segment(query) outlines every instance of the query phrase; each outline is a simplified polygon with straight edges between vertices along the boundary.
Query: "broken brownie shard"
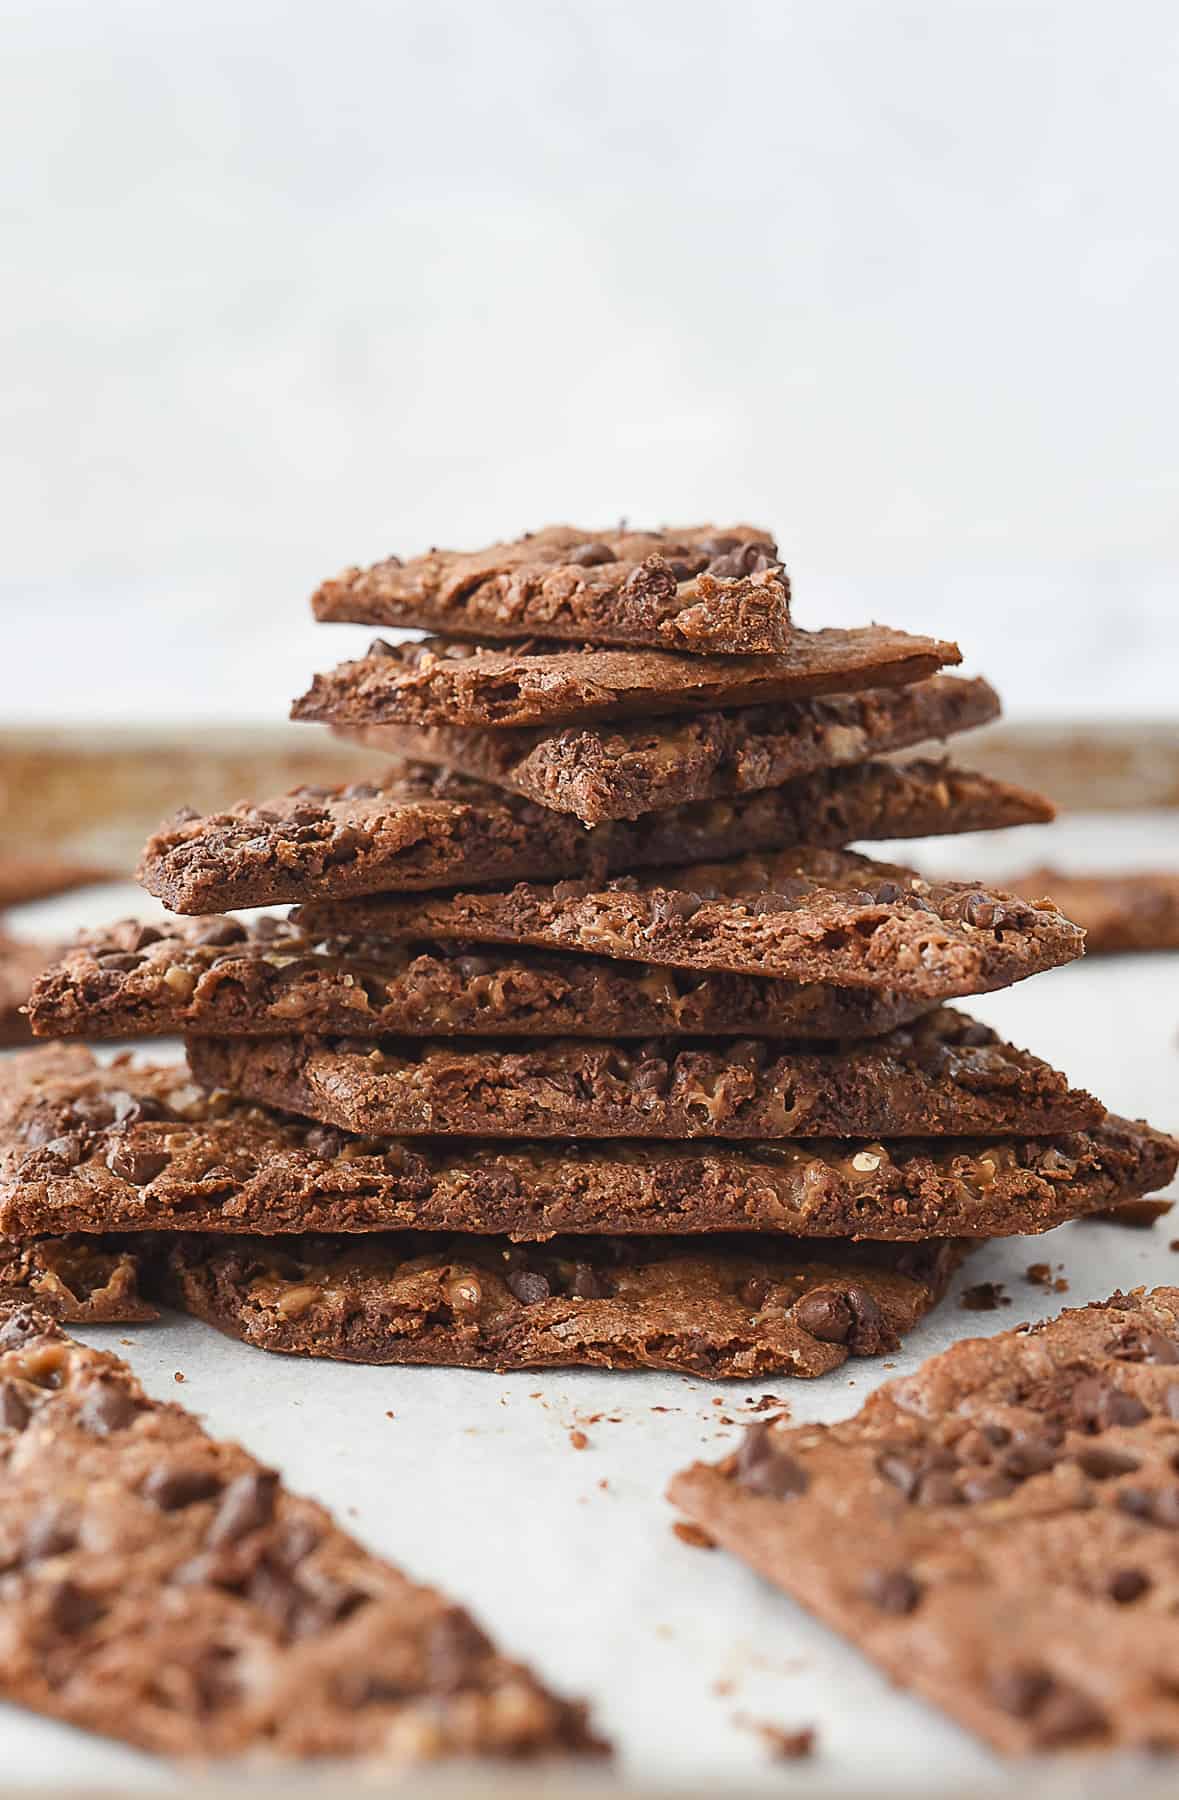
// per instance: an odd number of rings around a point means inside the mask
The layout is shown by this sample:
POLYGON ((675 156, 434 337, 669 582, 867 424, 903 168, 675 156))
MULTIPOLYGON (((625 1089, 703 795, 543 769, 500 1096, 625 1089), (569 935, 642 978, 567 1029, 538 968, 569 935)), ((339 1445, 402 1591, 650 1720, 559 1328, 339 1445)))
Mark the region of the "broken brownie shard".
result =
POLYGON ((0 1304, 0 1477, 3 1599, 0 1695, 13 1702, 152 1751, 179 1756, 364 1757, 400 1765, 456 1754, 520 1756, 600 1751, 582 1708, 551 1695, 526 1668, 503 1657, 464 1610, 362 1548, 319 1505, 289 1493, 277 1475, 234 1444, 214 1440, 180 1407, 151 1400, 120 1358, 76 1344, 39 1311, 0 1304))
POLYGON ((908 869, 853 854, 800 847, 771 855, 669 869, 648 877, 542 886, 522 883, 509 890, 432 895, 390 895, 300 907, 296 917, 308 931, 371 930, 391 938, 529 945, 638 960, 681 968, 711 969, 861 987, 881 986, 932 1001, 995 989, 1082 955, 1083 933, 1051 908, 964 883, 928 882, 908 869))
POLYGON ((292 705, 292 718, 349 725, 408 724, 509 727, 551 725, 699 712, 919 681, 962 659, 956 645, 878 626, 793 632, 788 650, 767 656, 685 656, 657 650, 598 649, 533 640, 513 648, 437 638, 393 644, 377 639, 367 656, 315 677, 311 688, 292 705))
POLYGON ((399 1235, 359 1238, 225 1239, 183 1235, 161 1242, 160 1290, 171 1302, 261 1349, 359 1362, 438 1364, 502 1369, 581 1366, 697 1373, 708 1377, 821 1376, 854 1355, 884 1354, 935 1305, 965 1252, 962 1244, 827 1246, 779 1240, 583 1238, 514 1245, 493 1237, 399 1235))
POLYGON ((998 696, 987 681, 942 675, 907 686, 645 721, 617 721, 610 725, 514 730, 394 724, 335 728, 341 737, 362 743, 386 755, 414 757, 506 788, 592 825, 707 799, 721 799, 769 788, 823 768, 855 763, 969 730, 999 716, 998 696))
POLYGON ((522 1138, 620 1137, 753 1139, 1057 1133, 1099 1123, 1105 1111, 1090 1095, 1070 1089, 1063 1075, 965 1015, 943 1008, 882 1038, 845 1045, 807 1047, 770 1039, 710 1040, 654 1039, 626 1045, 582 1039, 510 1040, 486 1045, 390 1039, 376 1041, 312 1037, 189 1039, 190 1064, 200 1083, 351 1131, 376 1134, 522 1138))
POLYGON ((1045 866, 1013 877, 1012 890, 1028 897, 1049 896, 1063 914, 1085 930, 1086 954, 1112 954, 1141 951, 1172 950, 1179 948, 1179 872, 1157 870, 1100 874, 1069 874, 1045 866))
POLYGON ((1179 1698, 1174 1677, 1179 1627, 1170 1599, 1179 1580, 1179 1288, 1122 1294, 1025 1330, 960 1343, 876 1392, 857 1415, 841 1424, 791 1429, 782 1421, 752 1427, 738 1452, 716 1466, 697 1464, 674 1479, 670 1498, 695 1522, 854 1643, 888 1672, 1005 1752, 1126 1747, 1179 1750, 1179 1698))
POLYGON ((589 831, 574 819, 487 784, 414 764, 392 771, 379 783, 361 783, 337 790, 304 788, 260 806, 245 805, 206 817, 183 812, 165 824, 147 845, 139 873, 144 885, 176 911, 193 914, 250 905, 388 891, 414 891, 463 883, 570 877, 805 843, 840 845, 858 839, 920 836, 1008 826, 1050 819, 1053 808, 1039 796, 941 762, 917 761, 903 767, 880 762, 824 771, 720 805, 704 802, 589 831))
MULTIPOLYGON (((896 1140, 818 1139, 728 1145, 715 1141, 518 1142, 389 1138, 328 1128, 221 1093, 203 1094, 183 1066, 145 1067, 125 1059, 99 1065, 82 1046, 52 1046, 11 1060, 0 1113, 0 1230, 38 1239, 37 1254, 79 1297, 88 1291, 85 1261, 72 1249, 62 1267, 65 1233, 209 1231, 221 1234, 438 1230, 543 1238, 556 1233, 657 1235, 755 1230, 797 1236, 913 1240, 1040 1231, 1166 1186, 1175 1173, 1177 1146, 1148 1127, 1109 1117, 1097 1126, 1060 1135, 896 1140)), ((97 1269, 115 1239, 96 1245, 97 1269)))
POLYGON ((197 1032, 207 1035, 279 1036, 294 1031, 367 1037, 385 1034, 475 1036, 499 1035, 648 1037, 668 1032, 739 1036, 764 1034, 813 1039, 864 1038, 885 1032, 921 1011, 924 1003, 890 993, 687 971, 558 953, 428 943, 395 943, 370 935, 306 935, 287 921, 268 916, 251 923, 215 915, 142 923, 128 919, 87 934, 39 976, 28 999, 31 1022, 38 1037, 103 1039, 197 1032))
POLYGON ((319 620, 420 627, 469 638, 516 639, 537 636, 607 644, 655 646, 694 653, 779 652, 790 643, 789 582, 770 534, 745 525, 722 528, 706 525, 680 529, 591 531, 559 525, 474 553, 435 550, 404 562, 394 555, 367 569, 352 568, 322 585, 312 599, 319 620))

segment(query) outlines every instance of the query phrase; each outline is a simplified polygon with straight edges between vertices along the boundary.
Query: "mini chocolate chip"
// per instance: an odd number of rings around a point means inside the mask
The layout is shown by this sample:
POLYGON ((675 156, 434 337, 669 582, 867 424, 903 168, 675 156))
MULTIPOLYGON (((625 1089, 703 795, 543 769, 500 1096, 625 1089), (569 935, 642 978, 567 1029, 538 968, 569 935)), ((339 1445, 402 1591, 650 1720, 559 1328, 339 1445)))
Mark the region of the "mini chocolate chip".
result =
POLYGON ((962 914, 965 922, 971 926, 982 929, 989 929, 994 926, 997 912, 996 904, 986 894, 976 893, 968 896, 962 905, 962 914))
POLYGON ((223 947, 243 942, 248 938, 248 931, 237 921, 228 917, 212 916, 191 930, 189 934, 191 943, 211 947, 223 947))
POLYGON ((765 892, 750 896, 745 900, 746 910, 754 917, 778 915, 791 909, 792 903, 786 896, 775 892, 765 892))
POLYGON ((1127 1426, 1139 1423, 1148 1417, 1148 1409, 1134 1396, 1126 1393, 1100 1377, 1093 1376, 1083 1379, 1073 1392, 1073 1411, 1079 1424, 1095 1432, 1115 1426, 1127 1426))
POLYGON ((721 579, 736 579, 773 568, 780 567, 779 559, 765 545, 758 543, 744 543, 713 557, 708 566, 708 574, 721 579))
POLYGON ((923 1473, 923 1461, 920 1452, 884 1449, 876 1458, 876 1469, 883 1478, 898 1489, 906 1500, 911 1500, 916 1493, 923 1473))
POLYGON ((1147 1519, 1152 1516, 1154 1498, 1150 1490, 1136 1486, 1129 1486, 1119 1489, 1115 1497, 1115 1503, 1120 1510, 1136 1518, 1147 1519))
POLYGON ((742 1306, 754 1311, 761 1310, 771 1290, 771 1284, 763 1278, 752 1277, 741 1282, 736 1291, 737 1299, 742 1306))
POLYGON ((78 1422, 85 1429, 99 1436, 111 1434, 128 1426, 142 1408, 142 1403, 137 1400, 120 1381, 110 1375, 98 1375, 88 1386, 78 1412, 78 1422))
POLYGON ((141 1495, 165 1512, 177 1511, 202 1500, 209 1499, 221 1490, 221 1479, 211 1470, 161 1464, 152 1469, 142 1483, 140 1489, 141 1495))
POLYGON ((890 881, 886 881, 877 885, 872 891, 872 903, 880 905, 892 905, 897 903, 905 897, 903 891, 897 883, 890 881))
POLYGON ((396 658, 398 654, 397 648, 388 641, 380 637, 376 637, 370 643, 365 652, 365 658, 396 658))
POLYGON ((844 1291, 844 1298, 851 1310, 853 1321, 852 1331, 846 1341, 848 1347, 853 1353, 867 1355, 896 1347, 896 1337, 877 1301, 868 1290, 857 1284, 850 1284, 844 1291))
POLYGON ((279 1477, 276 1471, 260 1470, 245 1473, 233 1480, 225 1490, 220 1504, 207 1533, 206 1542, 212 1546, 233 1543, 268 1524, 274 1513, 279 1477))
POLYGON ((816 1287, 805 1294, 791 1307, 790 1320, 819 1341, 844 1344, 852 1333, 854 1322, 852 1309, 845 1295, 833 1287, 816 1287))
POLYGON ((714 536, 698 540, 697 546, 700 552, 710 560, 723 556, 741 548, 744 540, 730 534, 718 534, 714 536))
POLYGON ((997 1467, 1001 1472, 1017 1481, 1022 1481, 1052 1468, 1056 1461, 1056 1448, 1046 1440, 1029 1436, 1012 1445, 997 1461, 997 1467))
POLYGON ((699 911, 704 902, 698 893, 685 890, 657 890, 651 897, 650 904, 652 917, 658 923, 687 920, 699 911))
POLYGON ((937 1506, 961 1504, 962 1496, 955 1479, 948 1471, 936 1470, 922 1477, 915 1498, 922 1505, 937 1506))
POLYGON ((775 1436, 767 1422, 760 1421, 747 1427, 736 1457, 735 1477, 739 1485, 755 1493, 779 1499, 786 1499, 804 1493, 809 1486, 809 1478, 804 1468, 789 1454, 778 1447, 775 1436))
POLYGON ((47 1613, 51 1626, 64 1635, 74 1635, 100 1619, 105 1609, 97 1598, 68 1577, 54 1584, 48 1590, 47 1613))
POLYGON ((161 941, 164 935, 162 931, 151 925, 139 923, 129 937, 127 946, 129 951, 135 953, 140 952, 151 945, 161 941))
POLYGON ((539 1271, 522 1268, 509 1270, 505 1277, 505 1284, 513 1296, 524 1305, 536 1304, 550 1297, 551 1287, 548 1278, 539 1271))
POLYGON ((26 1427, 31 1416, 31 1410, 24 1396, 14 1380, 4 1379, 0 1384, 0 1429, 12 1431, 21 1431, 26 1427))
POLYGON ((82 1159, 85 1147, 82 1136, 78 1133, 67 1133, 54 1138, 41 1145, 41 1154, 66 1167, 75 1167, 82 1159))
POLYGON ((866 1572, 862 1585, 865 1596, 880 1610, 893 1615, 905 1615, 914 1611, 921 1597, 921 1589, 916 1580, 906 1571, 873 1569, 866 1572))
POLYGON ((1140 1465, 1138 1458, 1111 1448, 1096 1445, 1079 1451, 1076 1457, 1077 1464, 1086 1475, 1097 1481, 1103 1481, 1137 1470, 1140 1465))
POLYGON ((140 966, 140 957, 132 952, 122 952, 106 951, 98 953, 96 960, 103 972, 131 972, 140 966))
POLYGON ((170 1163, 169 1153, 125 1143, 116 1143, 107 1154, 106 1163, 111 1172, 135 1186, 145 1186, 155 1179, 170 1163))
POLYGON ((1016 1482, 995 1470, 982 1470, 965 1476, 959 1482, 960 1495, 966 1502, 974 1504, 1007 1498, 1015 1491, 1016 1482))
POLYGON ((342 1133, 334 1128, 317 1125, 310 1128, 304 1135, 304 1147, 313 1155, 324 1160, 330 1160, 336 1158, 342 1150, 346 1141, 342 1133))
POLYGON ((369 799, 376 798, 381 791, 376 784, 369 782, 359 782, 346 786, 341 793, 341 799, 369 799))
POLYGON ((982 1434, 992 1446, 1003 1447, 1011 1442, 1012 1434, 1010 1429, 1000 1424, 987 1422, 982 1424, 979 1428, 982 1434))
POLYGON ((1106 1727, 1105 1716, 1087 1696, 1071 1686, 1055 1683, 1035 1715, 1034 1728, 1036 1744, 1048 1747, 1091 1736, 1106 1727))
POLYGON ((608 545, 598 541, 587 541, 578 544, 561 553, 566 563, 582 567, 591 567, 614 563, 617 559, 614 552, 608 545))
POLYGON ((1107 1583, 1107 1591, 1110 1597, 1119 1604, 1129 1604, 1142 1596, 1150 1587, 1150 1581, 1141 1571, 1134 1569, 1123 1569, 1110 1574, 1107 1583))
POLYGON ((1158 1331, 1129 1329, 1107 1347, 1118 1360, 1155 1364, 1173 1364, 1179 1361, 1179 1348, 1174 1341, 1158 1331))
POLYGON ((655 602, 675 598, 677 583, 675 573, 661 556, 653 555, 634 568, 622 585, 623 594, 655 602))
POLYGON ((1011 1667, 993 1672, 988 1676, 987 1685, 992 1698, 1002 1710, 1016 1717, 1025 1719, 1031 1716, 1046 1698, 1053 1686, 1052 1677, 1044 1670, 1025 1667, 1011 1667))

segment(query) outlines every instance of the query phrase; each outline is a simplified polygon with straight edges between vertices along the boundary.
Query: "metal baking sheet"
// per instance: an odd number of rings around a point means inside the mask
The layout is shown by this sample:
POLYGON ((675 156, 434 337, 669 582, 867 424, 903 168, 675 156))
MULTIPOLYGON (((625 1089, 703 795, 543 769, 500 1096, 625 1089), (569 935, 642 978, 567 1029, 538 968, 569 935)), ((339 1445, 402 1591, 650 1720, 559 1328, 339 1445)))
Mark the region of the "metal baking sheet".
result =
MULTIPOLYGON (((690 1459, 723 1455, 764 1391, 782 1395, 796 1421, 833 1420, 854 1411, 876 1384, 965 1335, 985 1335, 1128 1286, 1179 1281, 1179 1212, 1145 1232, 1091 1223, 983 1248, 971 1259, 948 1302, 888 1363, 861 1361, 818 1383, 772 1381, 753 1386, 653 1375, 373 1369, 264 1356, 182 1320, 84 1334, 124 1352, 152 1392, 195 1408, 214 1432, 239 1438, 335 1511, 369 1545, 465 1601, 506 1648, 531 1661, 552 1685, 587 1696, 621 1756, 609 1780, 614 1791, 791 1792, 858 1795, 1015 1792, 1028 1782, 921 1703, 895 1690, 851 1649, 723 1554, 690 1547, 675 1536, 664 1490, 669 1476, 690 1459), (818 1754, 806 1764, 773 1765, 748 1720, 817 1728, 818 1754), (989 1314, 961 1310, 963 1285, 999 1281, 1010 1303, 989 1314), (1046 1260, 1070 1285, 1062 1297, 1028 1283, 1027 1265, 1046 1260), (571 1431, 584 1431, 589 1446, 573 1449, 571 1431)), ((964 1005, 1055 1063, 1117 1110, 1179 1128, 1179 955, 1093 960, 964 1005)), ((1070 817, 1054 828, 891 848, 925 867, 982 876, 1049 857, 1070 867, 1179 866, 1179 814, 1070 817)), ((175 1777, 151 1760, 8 1708, 0 1708, 7 1784, 175 1789, 175 1777)), ((12 915, 14 924, 55 935, 70 926, 159 909, 135 888, 97 889, 12 915)), ((1127 1766, 1090 1763, 1059 1791, 1100 1795, 1126 1792, 1127 1766)), ((462 1793, 534 1792, 530 1781, 490 1774, 453 1777, 462 1793)), ((544 1793, 584 1792, 581 1781, 550 1776, 544 1793)))

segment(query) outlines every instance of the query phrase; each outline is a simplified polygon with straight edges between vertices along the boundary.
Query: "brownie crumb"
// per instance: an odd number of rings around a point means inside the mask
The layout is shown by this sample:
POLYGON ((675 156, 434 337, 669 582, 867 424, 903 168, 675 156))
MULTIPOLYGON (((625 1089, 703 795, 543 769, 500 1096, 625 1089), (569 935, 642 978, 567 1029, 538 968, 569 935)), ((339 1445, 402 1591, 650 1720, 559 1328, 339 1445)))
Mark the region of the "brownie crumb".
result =
POLYGON ((1029 1284, 1042 1287, 1051 1287, 1053 1278, 1050 1264, 1043 1262, 1029 1264, 1025 1272, 1025 1278, 1029 1284))
POLYGON ((1166 1216, 1172 1210, 1173 1202, 1165 1199, 1152 1199, 1140 1198, 1092 1215, 1095 1222, 1143 1230, 1150 1229, 1161 1218, 1166 1216))
POLYGON ((672 1528, 675 1536, 687 1545, 700 1549, 711 1550, 716 1548, 716 1539, 701 1527, 687 1521, 676 1521, 672 1528))
POLYGON ((741 1728, 754 1732, 762 1738, 774 1760, 793 1761, 809 1759, 815 1754, 817 1735, 814 1727, 805 1727, 793 1730, 786 1730, 769 1722, 755 1720, 746 1715, 738 1715, 734 1722, 741 1728))
POLYGON ((750 1398, 746 1403, 748 1408, 757 1413, 763 1413, 770 1410, 776 1410, 784 1416, 789 1413, 789 1405, 779 1397, 771 1393, 764 1393, 756 1400, 750 1398))
POLYGON ((1012 1303, 1003 1291, 1003 1284, 998 1282, 981 1282, 966 1288, 961 1298, 962 1309, 973 1311, 991 1311, 1012 1303))
POLYGON ((579 1451, 589 1447, 589 1437, 578 1428, 569 1432, 569 1441, 572 1448, 579 1451))
POLYGON ((186 1377, 182 1371, 176 1371, 173 1378, 176 1383, 180 1384, 185 1382, 186 1377))

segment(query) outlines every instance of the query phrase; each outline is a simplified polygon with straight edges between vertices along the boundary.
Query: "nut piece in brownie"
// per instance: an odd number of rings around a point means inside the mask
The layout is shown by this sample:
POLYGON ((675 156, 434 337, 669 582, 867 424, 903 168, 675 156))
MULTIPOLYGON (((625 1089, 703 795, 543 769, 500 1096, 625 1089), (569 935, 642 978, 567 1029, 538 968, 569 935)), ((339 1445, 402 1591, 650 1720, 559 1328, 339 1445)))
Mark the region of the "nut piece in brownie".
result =
POLYGON ((146 1321, 159 1317, 156 1309, 139 1292, 137 1256, 128 1244, 112 1237, 68 1235, 14 1239, 0 1237, 0 1314, 11 1304, 33 1304, 41 1311, 65 1322, 89 1324, 146 1321))
POLYGON ((28 1002, 36 1036, 101 1039, 195 1032, 207 1035, 274 1036, 297 1032, 379 1037, 383 1034, 473 1036, 499 1035, 645 1037, 668 1032, 836 1039, 875 1036, 916 1015, 924 1004, 891 993, 787 983, 722 973, 705 974, 600 958, 444 944, 391 942, 372 935, 307 936, 288 921, 267 916, 248 924, 225 915, 142 923, 130 919, 86 934, 35 982, 28 1002))
POLYGON ((857 839, 927 836, 1040 822, 1052 818, 1052 807, 1040 796, 941 762, 917 761, 903 767, 880 762, 816 772, 780 786, 722 802, 702 802, 587 831, 574 819, 482 782, 413 764, 391 772, 378 784, 358 783, 342 790, 302 789, 260 807, 247 804, 206 818, 185 812, 166 823, 146 847, 139 874, 145 886, 175 910, 190 914, 258 904, 443 887, 461 882, 584 876, 807 843, 840 846, 857 839))
POLYGON ((1062 913, 1086 931, 1085 946, 1087 955, 1179 949, 1179 872, 1159 870, 1101 874, 1068 874, 1045 866, 1011 878, 1012 891, 1031 897, 1049 896, 1062 913))
POLYGON ((636 819, 645 812, 769 788, 822 768, 855 763, 971 729, 999 716, 999 698, 987 681, 942 675, 905 686, 673 718, 548 730, 386 725, 336 728, 339 735, 387 754, 414 757, 502 786, 594 826, 613 819, 636 819))
POLYGON ((670 1497, 690 1518, 878 1662, 895 1681, 911 1686, 1003 1752, 1124 1747, 1179 1750, 1179 1620, 1174 1603, 1179 1577, 1179 1288, 1121 1294, 1032 1328, 960 1343, 875 1393, 856 1416, 841 1424, 790 1429, 782 1420, 752 1427, 738 1452, 716 1466, 697 1464, 674 1479, 670 1497))
POLYGON ((585 1366, 618 1369, 659 1369, 722 1378, 825 1374, 852 1356, 885 1354, 935 1305, 965 1252, 963 1244, 825 1246, 760 1238, 663 1239, 587 1238, 514 1245, 495 1237, 398 1235, 358 1238, 226 1239, 187 1234, 161 1241, 160 1291, 173 1303, 258 1348, 359 1362, 440 1364, 501 1369, 585 1366))
POLYGON ((311 688, 292 705, 292 718, 348 725, 405 724, 512 727, 545 726, 711 710, 917 682, 962 659, 956 645, 875 625, 851 630, 794 631, 787 651, 768 656, 685 656, 659 650, 596 649, 535 639, 511 648, 438 638, 392 644, 378 638, 364 657, 315 677, 311 688))
POLYGON ((312 603, 317 620, 418 627, 469 638, 518 639, 538 635, 584 642, 661 647, 695 653, 749 653, 781 651, 790 643, 789 582, 771 535, 746 525, 641 531, 624 529, 596 532, 559 524, 474 553, 434 550, 406 561, 392 555, 368 569, 351 568, 318 588, 312 603))
POLYGON ((299 1036, 267 1038, 191 1038, 188 1047, 193 1075, 203 1086, 272 1105, 345 1130, 371 1134, 557 1138, 618 1137, 753 1139, 1058 1134, 1101 1122, 1105 1108, 1040 1059, 1003 1042, 992 1030, 951 1009, 942 1009, 868 1042, 811 1047, 770 1039, 704 1040, 653 1039, 625 1045, 588 1039, 508 1040, 486 1045, 387 1038, 377 1041, 299 1036))
POLYGON ((224 1234, 443 1230, 538 1239, 555 1233, 656 1235, 754 1230, 798 1236, 905 1240, 1037 1232, 1166 1186, 1175 1173, 1177 1145, 1148 1127, 1110 1118, 1091 1129, 1053 1137, 789 1141, 743 1145, 625 1141, 566 1143, 396 1139, 355 1135, 196 1088, 184 1067, 142 1068, 122 1059, 100 1066, 81 1046, 54 1046, 12 1060, 0 1112, 0 1230, 28 1235, 194 1230, 224 1234))
POLYGON ((155 1752, 176 1756, 365 1757, 393 1766, 458 1754, 520 1756, 601 1751, 582 1707, 553 1696, 528 1669, 503 1657, 464 1610, 364 1549, 318 1504, 295 1495, 241 1447, 210 1438, 189 1412, 150 1398, 121 1359, 74 1342, 41 1311, 0 1304, 0 1557, 3 1625, 0 1694, 6 1700, 155 1752))
POLYGON ((390 938, 531 945, 687 968, 725 970, 805 982, 889 989, 931 1002, 995 989, 1082 955, 1083 933, 1049 906, 963 883, 927 881, 911 870, 846 852, 803 847, 772 854, 666 869, 655 876, 541 885, 521 883, 509 890, 414 896, 388 895, 301 907, 296 918, 306 931, 374 931, 390 938))

